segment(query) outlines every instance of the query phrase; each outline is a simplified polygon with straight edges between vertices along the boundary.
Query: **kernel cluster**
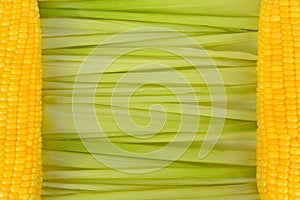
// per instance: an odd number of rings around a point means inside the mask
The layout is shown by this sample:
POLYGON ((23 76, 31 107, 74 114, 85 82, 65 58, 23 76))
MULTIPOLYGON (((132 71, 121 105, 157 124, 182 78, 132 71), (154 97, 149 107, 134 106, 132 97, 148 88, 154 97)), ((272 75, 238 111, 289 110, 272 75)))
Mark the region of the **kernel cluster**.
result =
POLYGON ((41 89, 42 85, 41 76, 41 44, 39 22, 39 14, 36 0, 1 0, 0 3, 0 199, 22 199, 26 200, 31 199, 40 199, 41 181, 41 135, 40 131, 42 110, 41 105, 41 89))
POLYGON ((300 114, 300 0, 263 0, 261 6, 261 11, 259 33, 258 89, 257 116, 258 117, 257 154, 257 171, 258 189, 261 195, 261 200, 295 200, 300 199, 300 120, 299 122, 300 114))

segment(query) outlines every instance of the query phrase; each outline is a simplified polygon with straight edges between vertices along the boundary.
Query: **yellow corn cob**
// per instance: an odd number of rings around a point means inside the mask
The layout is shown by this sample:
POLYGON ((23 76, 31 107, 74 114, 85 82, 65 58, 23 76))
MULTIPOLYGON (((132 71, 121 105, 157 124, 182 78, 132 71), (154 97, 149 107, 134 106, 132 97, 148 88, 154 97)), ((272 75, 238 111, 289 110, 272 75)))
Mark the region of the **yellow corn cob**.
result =
POLYGON ((300 0, 263 0, 261 6, 261 11, 259 33, 259 50, 258 73, 258 100, 257 111, 258 122, 257 172, 258 188, 262 200, 300 200, 300 136, 299 132, 300 128, 300 31, 300 0))
POLYGON ((40 132, 41 120, 41 89, 42 85, 41 78, 41 56, 39 18, 38 8, 36 0, 0 0, 0 146, 0 199, 11 199, 16 200, 20 199, 33 200, 40 199, 41 181, 41 136, 40 132))

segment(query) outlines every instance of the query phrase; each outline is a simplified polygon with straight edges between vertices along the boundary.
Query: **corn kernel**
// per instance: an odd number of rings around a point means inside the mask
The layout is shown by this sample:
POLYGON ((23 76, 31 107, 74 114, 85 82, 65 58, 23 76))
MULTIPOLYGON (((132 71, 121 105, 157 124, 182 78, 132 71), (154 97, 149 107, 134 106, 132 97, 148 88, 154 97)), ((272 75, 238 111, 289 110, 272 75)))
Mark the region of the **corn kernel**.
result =
POLYGON ((300 198, 300 138, 299 134, 300 128, 299 118, 300 114, 299 106, 300 88, 300 48, 300 26, 299 22, 300 12, 300 2, 297 0, 262 0, 259 33, 258 81, 257 98, 258 131, 257 158, 257 181, 261 199, 267 200, 282 199, 296 200, 300 198), (273 143, 276 139, 279 143, 273 143), (265 44, 269 45, 267 49, 265 44), (264 160, 263 164, 260 163, 264 160))
POLYGON ((40 149, 41 137, 40 131, 41 121, 41 86, 37 86, 41 81, 41 39, 38 8, 36 0, 1 0, 0 23, 0 34, 1 38, 0 47, 0 97, 1 101, 0 108, 0 131, 1 129, 0 142, 5 148, 0 150, 1 171, 0 176, 0 199, 6 200, 11 199, 33 199, 37 200, 40 199, 41 187, 41 178, 37 178, 41 173, 41 153, 40 149), (24 174, 26 169, 30 169, 30 174, 24 174), (34 127, 34 131, 30 131, 30 127, 34 127), (34 113, 32 117, 28 116, 32 113, 34 113), (31 173, 37 173, 33 176, 31 173), (31 156, 27 156, 29 152, 31 156))

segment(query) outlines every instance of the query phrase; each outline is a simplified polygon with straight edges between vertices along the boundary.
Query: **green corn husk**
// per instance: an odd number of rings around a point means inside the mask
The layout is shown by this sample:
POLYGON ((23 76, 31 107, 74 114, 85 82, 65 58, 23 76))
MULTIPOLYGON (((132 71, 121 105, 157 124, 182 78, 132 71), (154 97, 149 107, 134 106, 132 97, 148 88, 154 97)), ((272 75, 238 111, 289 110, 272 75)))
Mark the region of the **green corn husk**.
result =
MULTIPOLYGON (((189 0, 185 1, 173 0, 165 1, 151 0, 39 0, 43 38, 43 110, 44 114, 42 130, 43 136, 43 199, 48 200, 94 200, 140 200, 152 199, 159 200, 173 199, 180 200, 254 200, 259 199, 256 187, 255 171, 256 125, 255 103, 256 79, 256 55, 259 0, 189 0), (208 86, 203 77, 195 75, 197 71, 189 62, 173 54, 159 49, 139 49, 121 56, 104 72, 100 74, 93 72, 87 73, 80 71, 82 64, 100 43, 121 32, 144 27, 155 27, 175 30, 191 38, 207 50, 207 55, 202 58, 204 63, 210 56, 217 67, 225 85, 212 81, 208 86), (181 117, 180 102, 170 90, 158 84, 147 84, 139 88, 133 95, 127 108, 124 96, 128 96, 128 88, 137 86, 141 83, 129 80, 121 85, 121 89, 114 93, 117 82, 137 66, 156 62, 170 67, 166 72, 153 68, 135 72, 137 77, 143 77, 171 73, 171 69, 175 70, 188 80, 195 93, 199 110, 199 115, 189 106, 184 121, 181 117), (170 160, 160 158, 153 159, 139 155, 159 150, 169 144, 175 137, 181 122, 193 126, 191 119, 195 115, 201 120, 192 143, 184 154, 160 170, 152 170, 170 160), (129 106, 131 120, 141 126, 145 126, 151 122, 149 114, 154 113, 158 121, 166 120, 165 124, 154 136, 146 132, 139 137, 133 137, 120 130, 113 116, 112 109, 118 109, 121 120, 127 120, 127 111, 129 106), (211 123, 224 118, 224 126, 216 144, 210 153, 205 158, 199 158, 200 147, 208 139, 207 134, 210 126, 219 126, 211 123), (109 141, 123 150, 136 153, 138 155, 125 157, 122 153, 113 151, 103 155, 103 149, 109 141), (84 134, 79 135, 74 117, 74 106, 84 120, 85 128, 84 134), (122 169, 116 170, 96 160, 97 156, 110 160, 118 164, 122 169), (100 137, 91 120, 95 115, 106 136, 100 137), (224 99, 220 90, 223 86, 226 92, 226 117, 222 116, 224 99), (143 173, 124 173, 122 170, 147 170, 151 172, 143 173), (153 104, 160 104, 165 110, 155 109, 149 110, 153 104), (74 101, 74 84, 77 88, 76 95, 80 97, 80 102, 74 101), (101 75, 101 82, 95 82, 95 77, 101 75), (112 95, 119 105, 112 105, 112 95), (94 146, 93 150, 87 148, 86 144, 94 146), (212 109, 217 109, 219 113, 214 113, 212 109), (90 111, 91 104, 95 112, 90 111)), ((176 47, 188 48, 185 43, 162 32, 158 32, 153 39, 131 36, 132 40, 126 40, 107 45, 109 50, 92 53, 99 65, 105 63, 100 58, 118 55, 118 50, 138 44, 156 43, 167 48, 176 47)), ((191 139, 186 132, 187 137, 181 137, 177 144, 170 147, 170 152, 176 152, 191 139)), ((189 95, 186 91, 187 85, 179 84, 174 81, 167 84, 173 87, 184 97, 189 95)), ((201 68, 203 73, 210 74, 211 66, 201 68)), ((186 56, 190 59, 198 58, 198 54, 191 53, 186 56)), ((185 105, 193 103, 186 100, 185 105)))

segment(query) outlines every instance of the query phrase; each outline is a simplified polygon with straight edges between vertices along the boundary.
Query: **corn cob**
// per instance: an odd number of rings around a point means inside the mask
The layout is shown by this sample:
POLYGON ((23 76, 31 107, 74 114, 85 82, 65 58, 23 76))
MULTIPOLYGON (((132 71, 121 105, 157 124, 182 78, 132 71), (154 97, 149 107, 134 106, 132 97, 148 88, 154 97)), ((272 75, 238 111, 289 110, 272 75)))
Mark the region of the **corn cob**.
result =
POLYGON ((0 106, 0 199, 35 199, 40 199, 41 181, 41 136, 40 131, 42 110, 41 112, 41 56, 39 18, 38 8, 36 0, 0 0, 0 97, 1 101, 0 106))
POLYGON ((257 172, 258 188, 262 200, 293 200, 300 199, 300 142, 299 127, 300 79, 300 0, 263 0, 261 6, 259 38, 258 82, 258 95, 257 116, 258 120, 257 151, 257 172))

